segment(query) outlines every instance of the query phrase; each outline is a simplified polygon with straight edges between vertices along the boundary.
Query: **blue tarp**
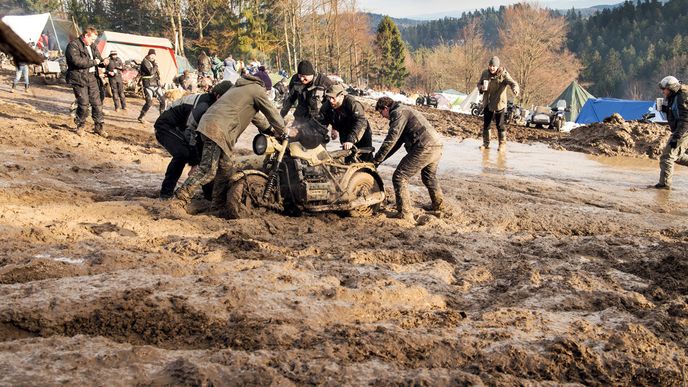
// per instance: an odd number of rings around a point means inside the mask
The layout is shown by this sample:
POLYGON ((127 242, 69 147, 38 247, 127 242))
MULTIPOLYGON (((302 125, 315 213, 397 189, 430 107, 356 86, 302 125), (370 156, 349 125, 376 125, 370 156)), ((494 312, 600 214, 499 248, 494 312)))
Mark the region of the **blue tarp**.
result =
POLYGON ((648 113, 649 108, 654 106, 654 101, 644 101, 628 100, 605 98, 592 98, 587 100, 576 119, 576 123, 581 124, 588 124, 601 121, 615 113, 619 114, 626 120, 637 120, 641 119, 643 114, 648 113))
POLYGON ((195 72, 196 70, 190 63, 187 58, 177 55, 176 56, 177 63, 178 69, 178 74, 180 75, 182 74, 184 70, 188 70, 191 72, 195 72))

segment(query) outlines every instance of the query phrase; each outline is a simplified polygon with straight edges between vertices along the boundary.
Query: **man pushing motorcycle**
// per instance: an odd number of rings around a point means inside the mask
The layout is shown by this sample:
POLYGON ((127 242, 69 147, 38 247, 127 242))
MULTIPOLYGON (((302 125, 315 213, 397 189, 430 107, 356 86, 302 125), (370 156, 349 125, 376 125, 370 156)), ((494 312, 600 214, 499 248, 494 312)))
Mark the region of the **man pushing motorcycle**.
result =
POLYGON ((185 210, 196 190, 205 184, 215 179, 213 190, 211 210, 218 211, 224 207, 230 177, 234 168, 233 161, 234 146, 239 137, 252 122, 261 132, 268 132, 272 128, 278 137, 286 137, 284 120, 269 99, 263 83, 260 79, 246 74, 236 82, 235 86, 228 91, 209 108, 199 123, 197 131, 203 139, 203 148, 200 163, 196 169, 176 191, 175 196, 176 200, 170 205, 181 207, 185 210))
POLYGON ((443 146, 440 136, 423 115, 411 108, 400 104, 385 96, 377 101, 375 109, 385 118, 390 119, 390 125, 388 133, 374 159, 376 167, 396 152, 404 144, 407 153, 398 164, 392 179, 395 192, 397 213, 393 217, 414 221, 408 185, 409 179, 420 172, 423 184, 427 187, 431 200, 431 204, 427 209, 439 213, 445 211, 442 191, 436 176, 443 146))

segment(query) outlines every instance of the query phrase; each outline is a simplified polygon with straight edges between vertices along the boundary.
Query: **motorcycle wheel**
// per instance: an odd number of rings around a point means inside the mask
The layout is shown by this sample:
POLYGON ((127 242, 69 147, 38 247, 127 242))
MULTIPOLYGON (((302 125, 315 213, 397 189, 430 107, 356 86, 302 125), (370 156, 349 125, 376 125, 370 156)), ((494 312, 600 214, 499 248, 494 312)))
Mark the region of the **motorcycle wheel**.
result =
MULTIPOLYGON (((353 175, 348 185, 347 191, 350 197, 353 199, 375 193, 380 192, 381 188, 373 176, 370 173, 358 171, 353 175)), ((380 206, 379 204, 374 204, 376 205, 361 207, 348 211, 348 215, 352 217, 367 217, 372 215, 379 210, 380 206)))
POLYGON ((471 111, 471 114, 474 116, 479 116, 479 110, 477 108, 473 108, 471 111))
POLYGON ((233 219, 242 219, 256 217, 269 212, 277 210, 279 206, 278 199, 278 195, 275 189, 266 200, 262 198, 264 190, 268 182, 266 178, 260 175, 247 175, 234 182, 229 189, 227 195, 227 208, 229 217, 233 219))

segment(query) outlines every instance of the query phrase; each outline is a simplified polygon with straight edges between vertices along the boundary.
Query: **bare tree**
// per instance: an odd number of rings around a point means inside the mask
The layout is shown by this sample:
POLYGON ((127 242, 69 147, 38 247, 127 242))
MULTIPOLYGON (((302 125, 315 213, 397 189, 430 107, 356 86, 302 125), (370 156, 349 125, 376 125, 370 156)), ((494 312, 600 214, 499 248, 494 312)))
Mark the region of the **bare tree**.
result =
POLYGON ((191 24, 195 25, 198 31, 200 41, 204 38, 204 29, 209 25, 220 10, 223 4, 220 0, 187 0, 187 16, 191 24))

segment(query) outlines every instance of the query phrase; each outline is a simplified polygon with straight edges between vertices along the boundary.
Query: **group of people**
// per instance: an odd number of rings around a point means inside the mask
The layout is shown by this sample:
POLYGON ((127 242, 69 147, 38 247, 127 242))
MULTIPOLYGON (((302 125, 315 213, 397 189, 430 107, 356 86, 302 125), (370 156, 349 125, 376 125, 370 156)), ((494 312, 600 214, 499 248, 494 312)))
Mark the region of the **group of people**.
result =
MULTIPOLYGON (((327 143, 331 139, 339 139, 343 149, 372 147, 372 131, 362 104, 339 84, 335 84, 325 75, 316 71, 308 60, 299 62, 296 74, 289 80, 288 93, 279 112, 271 100, 269 77, 262 76, 260 69, 253 74, 245 72, 234 82, 225 80, 215 85, 210 92, 184 97, 166 111, 154 50, 150 50, 140 66, 146 101, 139 117, 140 121, 157 97, 161 113, 154 126, 156 138, 172 155, 160 192, 161 198, 173 200, 173 206, 185 208, 200 186, 212 201, 211 210, 221 210, 224 205, 230 177, 233 170, 234 148, 237 140, 251 122, 261 131, 280 137, 289 137, 309 147, 327 143), (193 166, 188 178, 174 190, 186 164, 193 166), (291 130, 286 128, 284 118, 294 108, 294 124, 291 130)), ((368 160, 379 166, 403 145, 408 153, 400 161, 392 177, 396 198, 396 218, 413 219, 413 213, 408 187, 409 179, 420 173, 422 182, 428 190, 431 202, 427 209, 440 212, 446 209, 437 177, 437 171, 443 148, 441 137, 422 114, 387 97, 380 97, 374 109, 389 122, 389 130, 379 150, 368 160)), ((94 45, 97 31, 89 26, 80 38, 70 43, 67 51, 68 81, 72 86, 77 100, 76 131, 82 133, 89 103, 96 133, 104 137, 102 105, 96 67, 104 67, 110 82, 116 109, 127 109, 121 85, 122 62, 113 51, 103 60, 94 45)), ((674 161, 685 160, 688 147, 688 88, 673 77, 667 77, 659 83, 665 97, 663 111, 667 114, 672 136, 662 155, 660 181, 655 188, 670 188, 674 161)), ((484 99, 483 150, 490 147, 490 126, 493 120, 496 125, 500 152, 504 151, 506 143, 504 120, 508 87, 518 96, 519 86, 502 66, 498 57, 492 57, 477 83, 484 99)))
MULTIPOLYGON (((99 74, 99 69, 103 69, 107 77, 116 111, 122 110, 126 111, 126 101, 122 73, 125 66, 115 50, 111 51, 108 57, 103 59, 95 44, 98 34, 97 30, 92 27, 87 27, 79 38, 69 43, 66 51, 67 73, 66 77, 67 83, 71 85, 76 99, 75 132, 83 136, 89 108, 94 122, 94 132, 104 137, 109 136, 103 127, 104 119, 102 106, 104 98, 104 86, 99 74)), ((139 71, 145 98, 145 102, 138 117, 138 121, 143 123, 145 115, 153 103, 153 99, 157 99, 161 114, 165 108, 165 99, 163 90, 160 80, 160 74, 156 60, 156 49, 150 49, 141 63, 139 71)))

